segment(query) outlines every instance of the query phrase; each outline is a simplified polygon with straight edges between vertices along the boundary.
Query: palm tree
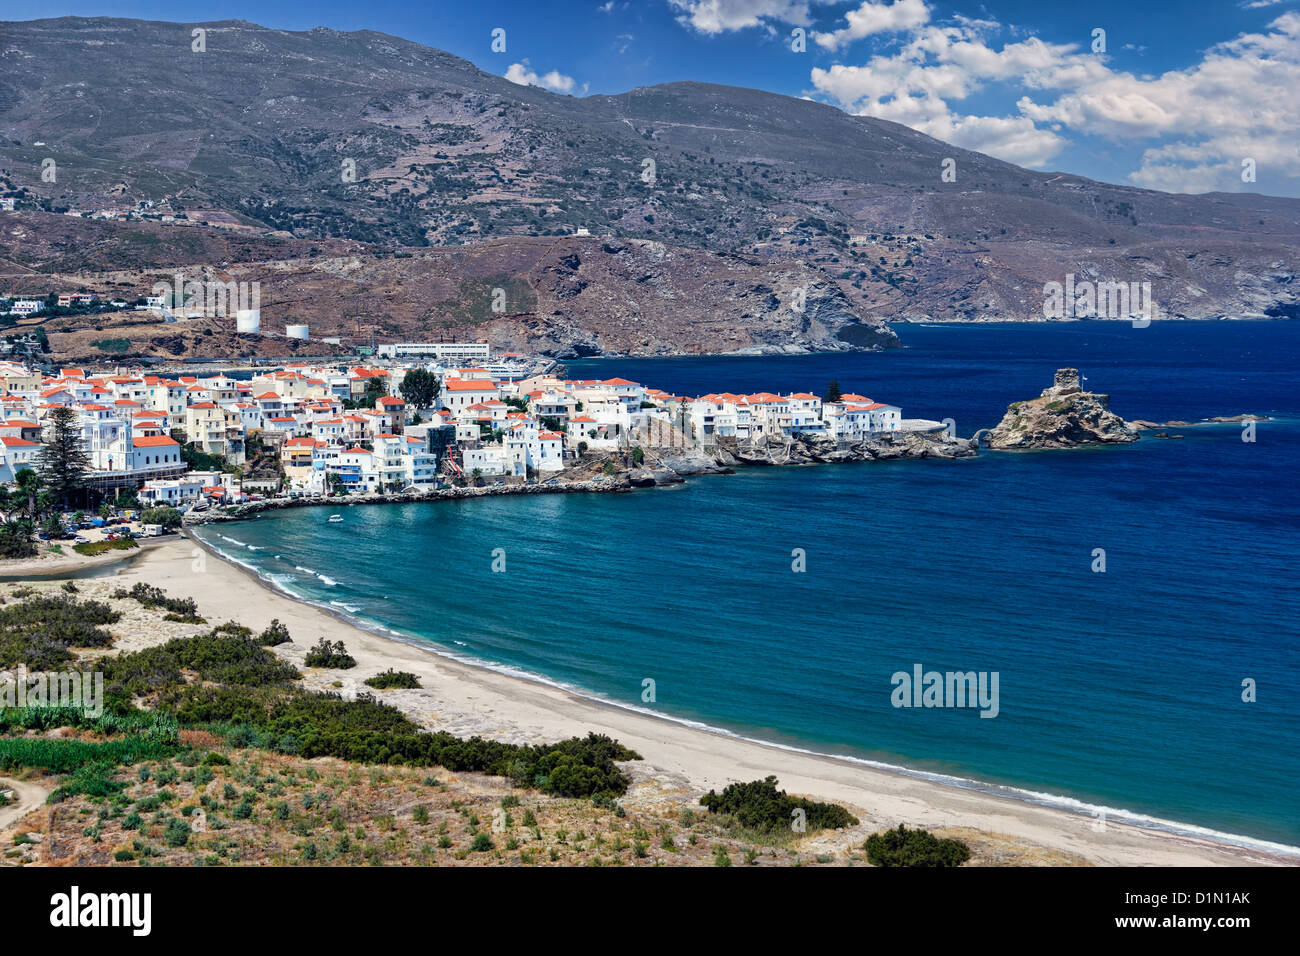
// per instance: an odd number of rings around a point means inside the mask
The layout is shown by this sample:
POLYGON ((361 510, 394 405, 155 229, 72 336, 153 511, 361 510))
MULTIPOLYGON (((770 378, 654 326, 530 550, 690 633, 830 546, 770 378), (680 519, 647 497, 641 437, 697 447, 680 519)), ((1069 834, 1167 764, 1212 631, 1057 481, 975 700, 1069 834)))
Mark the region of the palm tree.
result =
POLYGON ((21 468, 15 477, 19 494, 27 499, 27 515, 34 520, 37 512, 37 499, 40 489, 40 479, 36 472, 27 468, 21 468))
POLYGON ((471 472, 470 476, 472 481, 475 486, 481 485, 483 475, 481 469, 475 467, 471 472))

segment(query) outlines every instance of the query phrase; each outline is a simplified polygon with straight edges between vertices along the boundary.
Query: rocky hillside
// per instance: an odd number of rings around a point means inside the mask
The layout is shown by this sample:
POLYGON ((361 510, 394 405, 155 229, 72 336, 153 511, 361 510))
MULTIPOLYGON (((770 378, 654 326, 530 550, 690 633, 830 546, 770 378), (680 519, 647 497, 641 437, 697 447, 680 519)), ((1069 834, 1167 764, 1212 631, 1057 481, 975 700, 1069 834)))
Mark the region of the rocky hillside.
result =
POLYGON ((1041 316, 1043 284, 1072 274, 1096 281, 1150 281, 1161 313, 1171 318, 1290 314, 1300 307, 1300 201, 1262 197, 1173 195, 1094 182, 1066 173, 1030 171, 934 140, 900 125, 847 114, 828 105, 752 90, 686 82, 580 99, 516 85, 449 54, 380 33, 270 30, 240 21, 207 23, 206 53, 191 52, 191 25, 97 17, 0 24, 0 189, 20 196, 20 207, 52 209, 148 208, 232 229, 409 246, 464 243, 502 236, 567 235, 584 226, 595 235, 803 263, 826 274, 858 313, 917 321, 1023 319, 1041 316), (947 157, 956 160, 957 182, 942 183, 939 170, 947 157), (46 158, 58 162, 57 183, 40 181, 46 158))
POLYGON ((42 321, 61 361, 88 361, 109 356, 98 343, 111 343, 113 357, 191 358, 242 355, 320 354, 319 339, 337 337, 353 342, 437 339, 490 341, 499 350, 537 352, 563 357, 611 354, 645 355, 800 352, 897 346, 897 336, 878 319, 863 313, 826 274, 803 263, 673 246, 651 240, 563 237, 505 238, 464 245, 410 249, 395 254, 343 240, 311 241, 232 237, 208 228, 91 222, 43 213, 17 213, 0 223, 0 261, 20 262, 23 268, 0 279, 0 291, 89 288, 102 294, 133 299, 181 271, 186 279, 259 284, 264 336, 235 335, 232 317, 166 324, 151 313, 55 318, 42 321), (278 333, 295 320, 308 322, 314 342, 305 353, 278 333), (73 267, 80 262, 103 268, 120 247, 121 266, 108 272, 73 267), (83 242, 62 238, 68 223, 85 225, 83 242), (150 249, 163 268, 138 268, 150 249), (249 260, 227 261, 245 251, 249 260))
POLYGON ((1139 438, 1138 430, 1109 410, 1109 395, 1082 391, 1078 370, 1066 367, 1056 372, 1053 385, 1043 390, 1039 398, 1012 403, 1002 421, 988 434, 989 447, 1001 450, 1019 450, 1069 448, 1084 445, 1133 442, 1139 438))

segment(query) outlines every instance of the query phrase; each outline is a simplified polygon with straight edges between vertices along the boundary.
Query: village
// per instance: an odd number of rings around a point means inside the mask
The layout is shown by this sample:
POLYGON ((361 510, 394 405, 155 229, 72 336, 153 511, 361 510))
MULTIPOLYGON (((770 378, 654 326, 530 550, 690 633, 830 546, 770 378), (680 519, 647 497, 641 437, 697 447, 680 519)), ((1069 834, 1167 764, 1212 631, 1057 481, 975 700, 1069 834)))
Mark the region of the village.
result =
POLYGON ((86 462, 83 486, 104 496, 134 495, 140 507, 165 505, 184 510, 245 502, 267 496, 325 496, 426 491, 468 484, 545 482, 593 455, 624 455, 640 464, 643 447, 706 453, 720 442, 809 437, 846 445, 906 431, 935 432, 940 423, 902 420, 900 407, 856 394, 769 393, 680 396, 624 379, 567 379, 510 356, 493 359, 485 343, 449 343, 429 348, 432 355, 416 356, 390 346, 383 364, 314 366, 305 364, 243 374, 155 375, 140 370, 67 368, 45 375, 20 362, 0 362, 0 481, 14 483, 23 469, 37 470, 54 410, 71 409, 86 462))

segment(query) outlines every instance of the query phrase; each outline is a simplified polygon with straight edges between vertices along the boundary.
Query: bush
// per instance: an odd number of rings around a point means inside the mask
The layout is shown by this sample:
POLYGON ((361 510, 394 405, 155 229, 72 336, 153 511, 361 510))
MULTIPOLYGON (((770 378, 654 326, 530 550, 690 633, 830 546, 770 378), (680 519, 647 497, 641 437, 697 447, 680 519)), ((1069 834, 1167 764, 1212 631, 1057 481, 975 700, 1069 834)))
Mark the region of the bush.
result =
POLYGON ((319 642, 308 651, 304 660, 305 666, 338 669, 349 669, 356 666, 356 660, 346 652, 346 648, 342 641, 330 642, 325 638, 321 638, 319 642))
POLYGON ((233 685, 256 686, 279 684, 299 678, 298 671, 255 642, 252 637, 241 633, 232 633, 226 624, 207 634, 174 639, 162 645, 117 657, 101 659, 100 666, 104 673, 108 696, 116 699, 176 688, 183 683, 182 671, 194 671, 201 680, 233 685))
POLYGON ((136 541, 130 538, 120 538, 116 539, 73 544, 73 550, 84 556, 95 556, 111 550, 128 550, 138 548, 136 541))
POLYGON ((365 680, 365 684, 376 689, 419 689, 421 685, 416 675, 408 672, 399 672, 391 669, 365 680))
POLYGON ((188 842, 190 834, 190 825, 181 817, 172 817, 168 821, 164 831, 164 838, 169 846, 178 848, 185 846, 188 842))
POLYGON ((51 670, 71 659, 70 647, 102 648, 111 645, 112 635, 99 626, 117 622, 122 615, 105 603, 93 601, 79 601, 68 595, 42 595, 29 597, 21 602, 0 607, 0 666, 27 665, 30 670, 51 670))
POLYGON ((180 528, 183 520, 181 513, 175 508, 168 506, 160 506, 143 510, 140 516, 140 523, 145 524, 156 524, 168 529, 180 528))
POLYGON ((33 528, 31 522, 26 519, 0 522, 0 558, 21 558, 35 556, 38 551, 36 544, 31 539, 33 528))
POLYGON ((777 789, 777 777, 769 776, 763 780, 729 785, 719 794, 712 790, 701 799, 700 803, 712 813, 728 814, 734 823, 745 829, 767 833, 790 829, 797 816, 796 811, 802 810, 808 833, 823 829, 836 829, 856 825, 859 821, 843 808, 837 805, 793 797, 777 789))
POLYGON ((273 619, 269 626, 259 635, 258 643, 264 646, 278 646, 282 644, 291 642, 288 628, 277 619, 273 619))
POLYGON ((141 582, 135 585, 128 591, 120 589, 113 594, 115 598, 132 598, 147 608, 156 609, 160 608, 169 612, 166 619, 182 621, 188 623, 204 623, 204 619, 198 615, 196 601, 188 598, 168 598, 165 592, 160 588, 141 582))
POLYGON ((909 830, 901 823, 897 829, 888 830, 869 836, 865 844, 868 859, 874 866, 891 867, 953 867, 961 865, 969 860, 970 852, 967 846, 959 840, 937 838, 925 830, 909 830))

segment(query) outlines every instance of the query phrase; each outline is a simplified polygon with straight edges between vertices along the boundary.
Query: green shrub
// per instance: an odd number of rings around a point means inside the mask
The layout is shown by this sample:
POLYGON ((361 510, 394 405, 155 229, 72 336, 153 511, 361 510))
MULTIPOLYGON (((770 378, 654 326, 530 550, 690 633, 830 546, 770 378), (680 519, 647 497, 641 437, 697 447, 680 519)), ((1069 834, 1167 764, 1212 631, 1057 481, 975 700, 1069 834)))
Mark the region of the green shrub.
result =
POLYGON ((967 846, 959 840, 937 838, 925 830, 909 830, 901 823, 896 829, 888 830, 870 835, 865 844, 868 859, 874 866, 891 867, 953 867, 961 865, 969 860, 970 852, 967 846))
POLYGON ((162 645, 113 658, 103 658, 100 663, 110 697, 142 695, 183 684, 182 670, 196 672, 200 680, 233 685, 259 686, 286 682, 300 677, 297 670, 260 645, 249 635, 232 633, 226 624, 205 635, 174 639, 162 645))
POLYGON ((111 550, 128 550, 138 548, 137 542, 130 538, 119 538, 115 539, 73 544, 73 550, 85 556, 95 556, 111 550))
POLYGON ((290 643, 291 639, 287 627, 277 619, 273 619, 269 626, 259 635, 258 643, 264 646, 278 646, 285 643, 290 643))
POLYGON ((168 598, 162 589, 139 581, 128 591, 120 589, 113 595, 117 598, 133 598, 145 607, 153 609, 160 608, 169 612, 166 620, 176 620, 191 623, 203 623, 204 619, 198 615, 196 602, 192 599, 184 598, 168 598))
POLYGON ((183 818, 175 817, 168 820, 163 834, 164 839, 169 846, 176 848, 185 846, 188 842, 190 834, 190 826, 183 818))
POLYGON ((371 677, 363 681, 366 685, 376 689, 419 689, 421 685, 417 677, 413 673, 396 671, 391 669, 371 677))
POLYGON ((169 506, 160 506, 143 510, 140 515, 140 523, 145 524, 156 524, 168 529, 178 528, 182 525, 183 517, 177 509, 169 506))
POLYGON ((859 821, 846 810, 838 805, 817 802, 791 796, 777 789, 777 777, 769 776, 763 780, 732 784, 726 787, 720 795, 712 790, 701 799, 700 803, 712 813, 727 814, 734 823, 747 830, 769 833, 790 829, 801 809, 808 833, 823 829, 835 829, 856 825, 859 821))
POLYGON ((101 626, 117 622, 122 615, 105 603, 96 601, 79 601, 68 594, 30 596, 20 602, 0 607, 0 667, 24 664, 31 670, 53 670, 71 659, 70 647, 102 648, 111 645, 112 635, 101 626))
POLYGON ((304 659, 305 666, 338 669, 349 669, 356 666, 356 660, 346 652, 346 648, 342 641, 332 642, 322 637, 307 653, 304 659))

